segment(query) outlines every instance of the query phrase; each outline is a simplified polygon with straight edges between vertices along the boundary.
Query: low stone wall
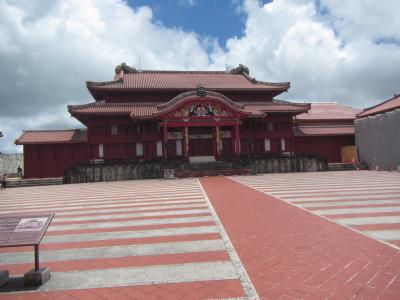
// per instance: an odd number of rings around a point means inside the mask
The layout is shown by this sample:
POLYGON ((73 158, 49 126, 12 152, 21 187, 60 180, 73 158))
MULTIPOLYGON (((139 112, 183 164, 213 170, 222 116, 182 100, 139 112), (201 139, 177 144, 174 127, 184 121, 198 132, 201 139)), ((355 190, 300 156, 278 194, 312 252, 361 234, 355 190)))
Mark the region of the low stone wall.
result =
POLYGON ((102 164, 78 166, 66 171, 64 175, 64 183, 74 183, 97 182, 109 181, 132 180, 140 179, 163 178, 164 174, 164 166, 160 163, 119 163, 117 164, 102 164))
POLYGON ((223 170, 241 170, 241 173, 234 174, 250 174, 273 173, 296 172, 310 172, 323 171, 327 170, 327 163, 322 159, 314 157, 268 157, 270 158, 246 159, 238 159, 230 160, 209 165, 203 164, 197 166, 182 162, 172 162, 166 163, 160 162, 129 162, 109 163, 77 166, 65 172, 64 183, 80 183, 127 180, 165 178, 163 177, 171 178, 170 173, 185 174, 185 172, 191 176, 206 176, 196 174, 206 174, 208 177, 213 175, 213 171, 218 172, 214 175, 223 174, 223 170))
POLYGON ((265 158, 255 159, 250 163, 250 167, 252 171, 252 174, 271 173, 299 172, 308 172, 327 171, 327 163, 323 159, 315 157, 282 157, 280 158, 265 158))

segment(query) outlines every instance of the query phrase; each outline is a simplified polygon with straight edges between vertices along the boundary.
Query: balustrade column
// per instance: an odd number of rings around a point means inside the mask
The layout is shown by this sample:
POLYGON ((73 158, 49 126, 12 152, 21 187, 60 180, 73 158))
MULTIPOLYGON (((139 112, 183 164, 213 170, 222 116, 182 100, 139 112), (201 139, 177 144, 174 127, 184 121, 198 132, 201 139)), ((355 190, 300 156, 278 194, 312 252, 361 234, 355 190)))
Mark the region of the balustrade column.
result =
POLYGON ((188 128, 186 125, 184 128, 183 146, 184 153, 184 157, 188 158, 189 156, 189 141, 188 128))
POLYGON ((239 156, 241 153, 240 137, 239 134, 239 120, 236 125, 235 123, 235 154, 239 156))
POLYGON ((163 128, 163 156, 164 160, 167 160, 167 152, 168 136, 167 125, 167 121, 164 121, 163 128))
POLYGON ((215 129, 215 139, 216 145, 215 150, 216 150, 215 154, 216 158, 219 158, 220 154, 220 133, 219 126, 216 126, 215 129))

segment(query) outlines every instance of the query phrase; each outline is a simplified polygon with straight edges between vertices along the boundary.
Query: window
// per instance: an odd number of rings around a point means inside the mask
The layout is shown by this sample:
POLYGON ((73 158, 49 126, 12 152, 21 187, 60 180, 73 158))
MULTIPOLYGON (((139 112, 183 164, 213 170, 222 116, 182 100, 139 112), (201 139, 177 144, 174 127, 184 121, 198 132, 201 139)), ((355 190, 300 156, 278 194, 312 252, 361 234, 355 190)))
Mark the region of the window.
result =
POLYGON ((38 159, 43 159, 43 150, 41 149, 39 150, 38 151, 38 159))
POLYGON ((271 150, 271 143, 270 139, 265 139, 264 142, 264 148, 266 152, 272 151, 271 150))
POLYGON ((136 143, 136 156, 143 156, 143 143, 136 143))
POLYGON ((176 154, 177 156, 181 156, 182 154, 182 140, 176 140, 176 154))
POLYGON ((162 152, 163 148, 162 150, 162 141, 157 141, 156 146, 156 152, 157 156, 162 156, 163 153, 162 152))
POLYGON ((137 134, 141 134, 141 124, 136 124, 136 130, 137 134))
POLYGON ((58 159, 59 155, 59 153, 57 149, 54 149, 53 156, 54 159, 58 159))
POLYGON ((267 125, 267 130, 269 131, 273 131, 274 130, 274 126, 273 122, 268 122, 267 125))
POLYGON ((103 144, 99 144, 99 156, 101 159, 104 155, 104 148, 103 144))
POLYGON ((283 137, 281 140, 281 151, 285 151, 285 140, 283 137))
POLYGON ((117 135, 118 133, 118 126, 116 125, 112 125, 111 128, 111 135, 117 135))

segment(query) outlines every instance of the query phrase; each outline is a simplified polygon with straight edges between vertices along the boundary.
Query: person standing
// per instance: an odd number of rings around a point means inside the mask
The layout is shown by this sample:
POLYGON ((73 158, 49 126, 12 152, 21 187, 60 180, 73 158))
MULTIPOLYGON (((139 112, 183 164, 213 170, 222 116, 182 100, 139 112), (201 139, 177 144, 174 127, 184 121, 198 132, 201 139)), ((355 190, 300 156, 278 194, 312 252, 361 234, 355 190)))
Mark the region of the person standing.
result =
POLYGON ((1 190, 5 190, 7 185, 7 178, 6 174, 2 174, 4 175, 1 177, 1 188, 0 188, 1 190))
POLYGON ((20 179, 22 179, 23 175, 22 177, 22 169, 19 165, 17 169, 18 177, 20 179))

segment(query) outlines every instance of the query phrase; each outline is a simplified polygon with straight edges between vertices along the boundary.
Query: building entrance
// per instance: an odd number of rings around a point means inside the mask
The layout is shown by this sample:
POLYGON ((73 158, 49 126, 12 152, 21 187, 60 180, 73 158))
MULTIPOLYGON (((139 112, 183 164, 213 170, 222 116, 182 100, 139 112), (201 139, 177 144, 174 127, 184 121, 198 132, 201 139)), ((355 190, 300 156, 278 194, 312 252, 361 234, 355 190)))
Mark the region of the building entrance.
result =
POLYGON ((190 127, 189 130, 189 156, 214 156, 214 141, 213 136, 212 127, 190 127))

